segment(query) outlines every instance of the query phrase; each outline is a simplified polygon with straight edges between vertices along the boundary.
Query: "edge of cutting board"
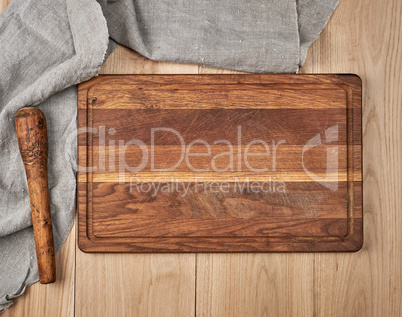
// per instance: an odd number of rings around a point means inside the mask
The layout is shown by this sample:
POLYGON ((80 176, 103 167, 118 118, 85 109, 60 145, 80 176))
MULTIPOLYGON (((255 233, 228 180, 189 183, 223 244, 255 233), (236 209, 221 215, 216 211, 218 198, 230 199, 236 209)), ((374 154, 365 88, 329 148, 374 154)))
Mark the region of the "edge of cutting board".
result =
MULTIPOLYGON (((362 202, 363 184, 362 180, 357 182, 350 181, 348 192, 352 193, 353 201, 348 201, 352 209, 352 222, 347 235, 340 238, 329 237, 325 239, 319 239, 312 237, 307 237, 303 239, 270 237, 258 237, 224 238, 190 237, 170 238, 172 237, 126 239, 122 238, 112 239, 97 238, 88 234, 87 227, 86 201, 77 185, 79 201, 78 206, 78 246, 83 252, 126 253, 168 253, 237 252, 354 252, 360 250, 363 244, 363 209, 362 202), (360 195, 353 194, 358 187, 360 195)), ((352 74, 305 74, 301 75, 277 74, 258 75, 252 74, 238 75, 227 74, 223 75, 101 75, 79 85, 78 92, 78 121, 79 127, 86 126, 82 112, 88 106, 87 94, 92 86, 109 81, 141 80, 142 84, 151 83, 155 84, 174 83, 178 81, 184 81, 188 84, 194 83, 213 84, 219 83, 232 84, 244 83, 249 84, 265 83, 302 84, 334 84, 343 87, 348 95, 347 100, 348 126, 355 132, 354 125, 359 125, 360 136, 352 132, 347 146, 352 146, 356 142, 362 146, 362 137, 361 133, 362 115, 361 97, 362 83, 359 76, 352 74)), ((363 159, 361 146, 360 151, 360 162, 354 164, 352 157, 353 173, 362 175, 362 169, 363 159)), ((82 173, 78 172, 77 178, 80 179, 82 173)))

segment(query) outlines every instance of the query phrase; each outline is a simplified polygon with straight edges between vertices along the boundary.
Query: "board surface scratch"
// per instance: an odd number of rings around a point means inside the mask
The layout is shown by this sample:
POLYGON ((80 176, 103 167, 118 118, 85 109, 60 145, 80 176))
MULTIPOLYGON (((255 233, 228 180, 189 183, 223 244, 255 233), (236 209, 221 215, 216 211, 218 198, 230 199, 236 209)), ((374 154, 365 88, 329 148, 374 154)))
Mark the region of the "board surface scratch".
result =
POLYGON ((352 75, 240 75, 172 75, 100 76, 80 85, 78 101, 79 149, 78 195, 79 235, 79 246, 85 252, 297 252, 356 251, 362 246, 361 82, 359 77, 352 75))

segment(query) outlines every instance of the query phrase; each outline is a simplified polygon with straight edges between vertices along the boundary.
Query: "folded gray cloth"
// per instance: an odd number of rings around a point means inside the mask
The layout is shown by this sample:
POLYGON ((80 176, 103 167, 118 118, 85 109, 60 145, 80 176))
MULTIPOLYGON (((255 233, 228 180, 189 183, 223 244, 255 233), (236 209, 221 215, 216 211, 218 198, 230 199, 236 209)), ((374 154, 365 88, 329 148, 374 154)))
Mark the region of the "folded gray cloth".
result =
POLYGON ((248 1, 226 0, 193 1, 183 0, 134 0, 113 1, 99 0, 108 23, 109 34, 113 39, 149 58, 160 61, 195 63, 201 65, 231 69, 242 71, 264 73, 294 73, 298 71, 306 57, 308 46, 318 37, 339 0, 258 0, 248 1))
POLYGON ((76 181, 75 177, 76 145, 66 146, 68 138, 76 134, 76 87, 69 87, 95 75, 102 64, 108 41, 107 26, 99 5, 92 0, 44 0, 34 1, 14 0, 0 16, 0 167, 0 311, 11 305, 11 299, 23 293, 26 287, 38 281, 38 273, 27 185, 24 169, 19 153, 14 124, 14 115, 20 107, 37 104, 47 117, 49 145, 49 183, 55 247, 58 252, 72 228, 74 214, 76 181), (62 92, 47 98, 58 91, 62 92))
POLYGON ((108 31, 112 39, 152 59, 162 61, 185 62, 251 72, 297 72, 305 59, 308 46, 312 43, 321 31, 339 0, 259 0, 247 1, 225 0, 194 1, 176 0, 127 0, 113 1, 99 0, 100 5, 93 0, 14 0, 0 16, 0 246, 0 311, 11 305, 11 299, 22 294, 27 286, 38 281, 38 274, 27 187, 22 161, 19 155, 13 119, 16 111, 23 106, 35 105, 41 108, 47 117, 49 142, 49 182, 55 246, 58 251, 66 239, 73 223, 75 188, 76 145, 73 141, 76 131, 76 88, 72 86, 95 75, 102 63, 107 52, 108 31))

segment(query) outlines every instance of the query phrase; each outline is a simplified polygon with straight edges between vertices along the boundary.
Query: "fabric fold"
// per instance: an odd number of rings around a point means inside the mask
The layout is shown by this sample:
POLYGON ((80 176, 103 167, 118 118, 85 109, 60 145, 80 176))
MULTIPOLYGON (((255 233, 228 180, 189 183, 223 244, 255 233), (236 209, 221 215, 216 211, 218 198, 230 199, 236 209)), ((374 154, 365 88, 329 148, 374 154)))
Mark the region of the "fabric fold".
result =
POLYGON ((58 252, 67 238, 73 224, 75 203, 76 136, 77 94, 75 85, 96 75, 106 57, 116 46, 116 42, 126 46, 153 60, 186 63, 250 72, 267 73, 296 73, 305 60, 308 46, 316 39, 340 0, 266 0, 244 1, 222 0, 218 1, 154 0, 70 0, 13 0, 0 16, 0 138, 0 311, 10 306, 13 298, 22 294, 28 286, 38 281, 38 275, 27 185, 23 164, 19 154, 14 124, 14 115, 19 108, 31 105, 39 107, 47 116, 49 145, 49 183, 55 247, 58 252), (108 45, 108 33, 111 38, 108 45))
POLYGON ((14 0, 0 16, 0 55, 2 59, 0 66, 0 160, 0 253, 0 311, 11 305, 11 299, 22 294, 26 286, 38 281, 36 258, 27 185, 22 162, 19 154, 14 125, 14 115, 19 108, 32 105, 39 107, 46 114, 48 125, 49 151, 49 185, 55 245, 56 251, 60 249, 70 232, 74 215, 76 179, 73 167, 76 159, 76 145, 66 145, 67 138, 76 133, 76 87, 72 86, 96 75, 103 62, 108 44, 108 33, 106 23, 98 3, 90 0, 50 0, 32 1, 14 0))

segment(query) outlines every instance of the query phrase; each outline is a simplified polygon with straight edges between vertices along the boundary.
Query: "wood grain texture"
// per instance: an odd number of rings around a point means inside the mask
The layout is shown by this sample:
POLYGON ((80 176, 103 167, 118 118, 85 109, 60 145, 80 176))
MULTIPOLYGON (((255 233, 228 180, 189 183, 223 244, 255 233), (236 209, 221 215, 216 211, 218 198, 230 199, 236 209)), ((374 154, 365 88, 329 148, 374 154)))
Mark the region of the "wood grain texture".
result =
MULTIPOLYGON (((95 316, 193 316, 195 312, 195 291, 196 255, 188 254, 84 254, 77 246, 76 269, 75 316, 95 316)), ((102 68, 101 73, 112 74, 182 73, 198 73, 198 66, 152 62, 123 47, 119 46, 102 68)))
POLYGON ((197 254, 197 299, 196 316, 314 316, 314 293, 313 264, 311 254, 282 254, 275 253, 271 254, 233 254, 229 255, 217 254, 197 254))
MULTIPOLYGON (((402 52, 401 1, 389 1, 384 8, 381 1, 368 1, 342 1, 319 39, 310 49, 302 72, 315 73, 351 72, 359 74, 363 81, 364 207, 364 223, 365 241, 363 249, 355 254, 340 254, 322 253, 314 255, 305 255, 304 261, 295 254, 287 255, 275 254, 281 261, 275 267, 275 259, 271 256, 268 261, 265 255, 241 255, 237 256, 197 255, 197 316, 226 316, 239 314, 264 316, 402 316, 402 281, 401 277, 402 219, 400 215, 400 207, 402 202, 401 187, 402 170, 400 165, 402 144, 401 107, 401 74, 402 52), (249 266, 260 272, 277 272, 268 279, 262 274, 252 278, 246 273, 249 266), (285 290, 283 297, 273 300, 272 289, 280 293, 285 290), (278 278, 281 273, 289 272, 289 268, 294 268, 298 274, 291 274, 278 278), (252 297, 247 297, 256 289, 260 290, 252 297), (248 268, 238 264, 248 261, 248 268), (262 290, 260 280, 267 281, 262 290), (236 296, 235 300, 228 301, 223 300, 236 296), (244 281, 249 282, 245 288, 244 281)), ((203 72, 212 73, 216 70, 208 69, 203 72)))
POLYGON ((76 234, 74 226, 70 234, 62 248, 56 257, 56 264, 57 278, 56 283, 44 285, 37 283, 27 288, 23 295, 13 300, 15 302, 11 307, 1 314, 2 317, 18 317, 22 316, 39 317, 48 317, 61 316, 74 317, 75 293, 75 262, 76 234))
POLYGON ((315 72, 352 72, 360 75, 363 82, 363 122, 364 220, 365 243, 362 250, 354 256, 347 254, 323 254, 315 255, 315 311, 318 316, 402 316, 402 218, 401 214, 402 196, 402 122, 402 75, 402 1, 388 1, 384 8, 381 1, 341 1, 341 5, 335 12, 328 27, 312 48, 310 71, 315 72))
POLYGON ((361 82, 356 75, 244 75, 101 76, 79 85, 79 106, 78 125, 80 130, 89 129, 90 133, 81 133, 79 140, 79 167, 90 167, 94 171, 78 173, 79 247, 87 252, 215 252, 296 251, 357 251, 362 244, 361 193, 361 82), (128 147, 120 145, 132 142, 133 137, 146 147, 128 147), (306 145, 318 136, 320 141, 305 153, 306 145), (153 129, 165 129, 157 135, 153 133, 153 129), (193 155, 191 161, 188 156, 189 147, 193 155), (141 169, 134 172, 133 167, 142 165, 141 169), (247 154, 252 143, 252 157, 247 154), (186 160, 182 159, 186 145, 186 160), (250 180, 254 183, 252 188, 248 186, 250 180), (215 184, 217 188, 210 188, 210 183, 215 184), (315 175, 307 173, 309 167, 315 175), (144 193, 144 184, 148 186, 144 193))
MULTIPOLYGON (((185 305, 195 307, 198 316, 374 316, 378 317, 389 316, 396 317, 402 315, 402 284, 401 275, 402 221, 399 208, 402 204, 401 169, 402 130, 401 123, 401 53, 402 49, 401 2, 397 0, 382 1, 378 0, 342 0, 326 28, 310 49, 302 72, 357 73, 363 80, 363 110, 365 243, 363 249, 355 254, 218 254, 180 255, 191 259, 197 258, 197 271, 193 261, 180 265, 180 272, 186 276, 193 274, 192 282, 197 288, 187 288, 195 297, 185 305)), ((78 298, 83 298, 77 308, 77 316, 112 316, 114 307, 119 307, 121 315, 133 315, 133 310, 147 316, 147 306, 154 316, 164 316, 161 307, 169 308, 178 306, 167 301, 171 299, 154 292, 159 283, 146 283, 142 291, 142 301, 134 303, 140 308, 134 308, 130 296, 132 292, 118 288, 120 282, 112 283, 123 267, 131 266, 138 267, 141 273, 147 270, 149 261, 142 260, 152 255, 115 254, 87 255, 77 249, 77 273, 85 274, 86 280, 76 279, 78 298), (100 272, 106 272, 102 278, 111 288, 91 288, 96 282, 100 272), (103 305, 104 311, 92 311, 96 304, 103 305), (94 302, 86 306, 87 298, 94 302)), ((72 316, 74 312, 74 258, 76 242, 74 230, 56 259, 57 264, 66 266, 63 274, 54 285, 44 286, 36 284, 28 288, 26 294, 16 299, 15 304, 1 316, 72 316)), ((101 72, 105 74, 158 73, 238 73, 231 71, 150 61, 120 46, 107 61, 101 72)), ((143 278, 131 270, 126 278, 135 282, 143 278)), ((193 315, 191 310, 178 309, 175 316, 193 315)), ((161 267, 155 265, 154 276, 163 276, 161 267)), ((10 0, 0 0, 1 11, 10 0)), ((177 291, 172 280, 169 292, 177 291)), ((144 278, 147 282, 152 280, 148 272, 144 278)), ((173 262, 180 263, 179 256, 173 262)), ((157 256, 163 258, 168 255, 163 254, 157 256)))
POLYGON ((77 262, 75 316, 193 316, 195 307, 195 295, 194 273, 195 266, 194 255, 163 254, 159 255, 154 254, 140 255, 127 254, 123 255, 97 254, 86 254, 79 251, 77 262))
POLYGON ((29 192, 33 229, 34 234, 38 268, 40 282, 43 284, 53 283, 56 279, 56 269, 54 244, 49 195, 48 172, 48 142, 46 116, 38 108, 28 107, 18 110, 15 116, 15 121, 16 131, 20 153, 25 168, 29 192))
MULTIPOLYGON (((197 254, 196 303, 196 316, 316 316, 314 309, 314 259, 311 253, 288 253, 282 254, 278 253, 266 254, 245 253, 241 254, 197 254)), ((240 72, 203 67, 199 67, 199 74, 236 74, 240 72)))

